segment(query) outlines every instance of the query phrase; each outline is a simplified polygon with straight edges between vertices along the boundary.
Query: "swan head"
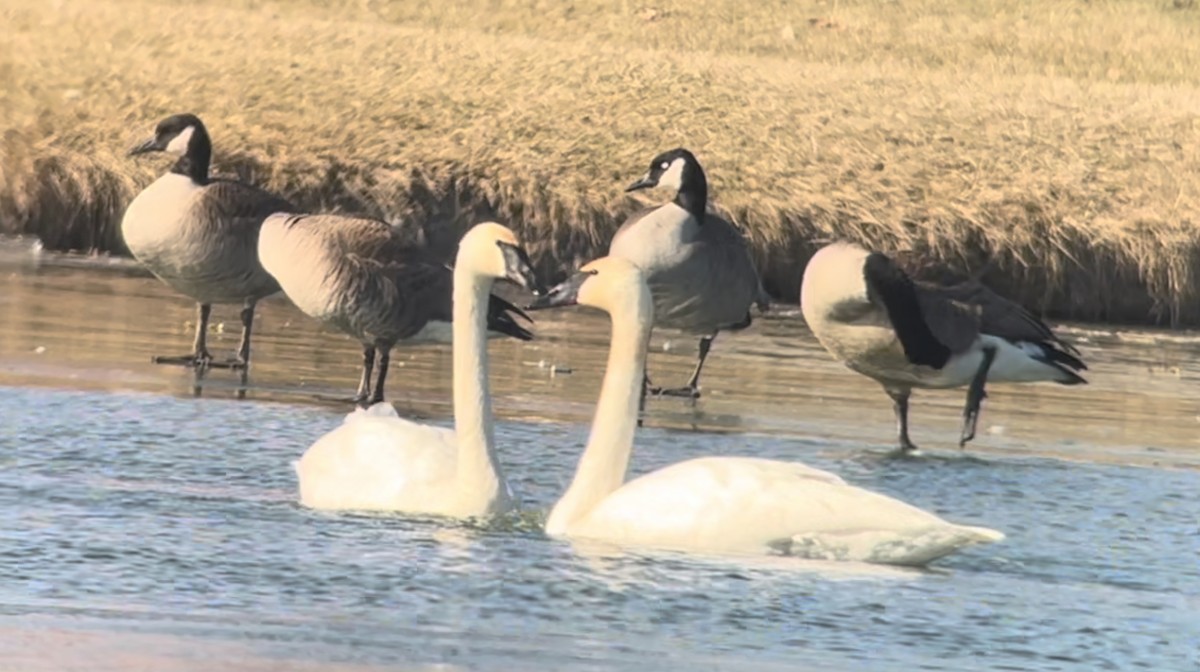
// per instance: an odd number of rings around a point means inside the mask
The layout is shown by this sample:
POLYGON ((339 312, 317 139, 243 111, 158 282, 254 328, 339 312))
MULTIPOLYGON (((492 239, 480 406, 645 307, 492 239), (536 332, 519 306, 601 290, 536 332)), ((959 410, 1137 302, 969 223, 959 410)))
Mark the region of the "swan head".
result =
POLYGON ((630 192, 655 187, 662 187, 678 190, 682 188, 685 182, 695 181, 702 172, 698 161, 690 151, 684 148, 676 148, 660 154, 653 159, 647 172, 642 178, 627 187, 625 191, 630 192))
POLYGON ((534 310, 575 305, 589 306, 612 314, 629 310, 631 306, 652 319, 652 298, 643 272, 631 262, 619 257, 608 256, 592 261, 584 266, 567 279, 536 299, 528 308, 534 310))
POLYGON ((533 269, 529 256, 512 230, 496 222, 483 222, 472 227, 460 241, 456 261, 456 267, 463 267, 487 277, 510 281, 537 294, 541 293, 542 287, 533 269))
POLYGON ((153 152, 164 152, 181 156, 188 154, 189 149, 193 144, 199 142, 199 136, 206 136, 207 132, 202 122, 196 115, 188 113, 173 115, 164 119, 157 124, 153 137, 133 147, 129 152, 129 156, 133 156, 153 152))

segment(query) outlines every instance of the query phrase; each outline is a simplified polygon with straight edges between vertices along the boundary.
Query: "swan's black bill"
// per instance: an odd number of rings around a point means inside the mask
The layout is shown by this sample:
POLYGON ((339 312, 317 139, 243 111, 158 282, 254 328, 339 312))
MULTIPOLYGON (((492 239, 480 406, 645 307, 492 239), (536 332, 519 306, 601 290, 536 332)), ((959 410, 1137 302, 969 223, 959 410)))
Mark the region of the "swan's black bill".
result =
POLYGON ((527 310, 537 310, 576 305, 578 301, 578 295, 582 286, 591 276, 595 275, 595 271, 578 271, 561 283, 552 288, 547 292, 535 298, 533 302, 527 306, 527 310))
POLYGON ((649 173, 648 173, 637 181, 625 188, 625 192, 631 192, 643 189, 650 188, 657 186, 658 180, 649 173))
POLYGON ((165 145, 158 140, 157 136, 139 144, 130 149, 127 156, 134 156, 154 152, 165 151, 165 145))
POLYGON ((505 263, 506 279, 538 295, 544 294, 544 288, 532 268, 532 263, 526 251, 521 247, 500 241, 496 242, 503 254, 505 263))

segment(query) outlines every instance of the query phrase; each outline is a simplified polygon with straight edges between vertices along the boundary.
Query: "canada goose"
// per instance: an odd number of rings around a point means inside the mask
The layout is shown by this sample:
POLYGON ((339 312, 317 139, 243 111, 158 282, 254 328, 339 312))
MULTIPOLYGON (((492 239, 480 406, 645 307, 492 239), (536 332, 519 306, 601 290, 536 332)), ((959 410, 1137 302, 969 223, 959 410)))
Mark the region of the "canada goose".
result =
POLYGON ((998 541, 1005 535, 990 529, 957 525, 901 501, 847 484, 837 475, 796 463, 746 457, 708 457, 686 460, 625 482, 634 439, 645 360, 653 319, 654 303, 642 271, 624 259, 609 257, 594 261, 530 305, 534 309, 577 304, 597 308, 611 315, 612 331, 609 356, 589 438, 571 485, 551 510, 545 524, 546 534, 674 550, 731 553, 781 553, 810 558, 849 560, 911 565, 923 564, 972 544, 998 541))
POLYGON ((727 221, 706 211, 708 187, 704 171, 692 153, 682 147, 655 156, 645 176, 625 189, 629 192, 658 186, 676 189, 672 202, 635 213, 620 227, 610 244, 609 255, 628 259, 646 272, 655 304, 656 323, 700 335, 698 361, 686 386, 679 388, 655 388, 648 390, 655 394, 695 398, 699 396, 699 378, 713 341, 720 331, 744 329, 751 324, 750 306, 757 303, 760 310, 766 310, 769 303, 742 233, 727 221))
POLYGON ((947 287, 913 280, 893 258, 841 241, 820 249, 808 263, 802 280, 801 303, 803 316, 819 342, 836 358, 855 371, 878 381, 894 402, 900 453, 918 450, 908 436, 908 401, 913 388, 951 388, 969 385, 960 448, 973 438, 986 382, 1026 382, 1051 381, 1069 385, 1087 383, 1077 372, 1087 368, 1076 349, 1055 335, 1049 327, 1018 304, 1004 298, 974 280, 947 287))
POLYGON ((486 330, 494 312, 495 297, 490 294, 494 280, 507 279, 529 289, 538 285, 525 253, 510 230, 494 222, 475 225, 461 240, 453 272, 453 366, 454 430, 419 424, 399 418, 390 404, 379 404, 367 410, 357 409, 342 424, 316 441, 295 465, 302 505, 322 509, 391 511, 464 517, 497 514, 510 509, 515 501, 496 458, 488 369, 486 330))
MULTIPOLYGON (((427 252, 404 240, 397 229, 379 220, 328 214, 311 215, 279 213, 266 219, 259 240, 259 258, 289 298, 306 314, 357 338, 363 345, 362 375, 354 402, 366 406, 383 401, 391 348, 401 340, 445 340, 445 325, 452 320, 454 273, 449 267, 433 259, 427 252), (378 355, 378 373, 372 393, 371 376, 378 355)), ((526 341, 533 336, 515 321, 515 317, 529 318, 512 304, 492 294, 487 305, 488 329, 526 341)), ((518 247, 504 247, 508 254, 523 254, 518 247)))
POLYGON ((251 185, 227 179, 209 178, 212 145, 205 125, 193 114, 177 114, 158 122, 154 137, 131 149, 129 156, 162 151, 179 157, 167 173, 140 192, 128 206, 120 225, 126 245, 136 259, 170 287, 198 302, 198 318, 192 354, 176 357, 154 357, 154 363, 188 365, 202 370, 210 366, 245 369, 249 365, 251 332, 256 301, 279 291, 278 283, 262 268, 257 255, 257 241, 262 221, 271 213, 295 209, 285 200, 251 185), (214 363, 205 343, 211 304, 242 303, 241 319, 243 330, 236 360, 214 363))

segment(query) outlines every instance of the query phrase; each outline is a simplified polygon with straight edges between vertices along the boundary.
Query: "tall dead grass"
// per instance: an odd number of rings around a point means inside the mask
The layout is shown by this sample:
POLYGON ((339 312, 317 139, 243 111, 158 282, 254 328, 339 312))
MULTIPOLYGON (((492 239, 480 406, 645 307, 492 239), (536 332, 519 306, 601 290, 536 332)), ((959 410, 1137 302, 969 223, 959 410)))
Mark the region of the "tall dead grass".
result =
POLYGON ((657 151, 683 144, 693 149, 708 169, 715 204, 746 230, 771 293, 795 301, 804 263, 817 244, 837 237, 922 254, 934 270, 976 274, 1029 305, 1060 317, 1147 323, 1200 324, 1197 269, 1200 156, 1197 14, 1144 2, 992 2, 939 11, 934 3, 760 3, 741 14, 731 0, 646 7, 585 1, 567 5, 496 0, 457 0, 451 3, 345 3, 335 12, 298 0, 278 4, 231 0, 186 7, 121 0, 42 2, 11 0, 0 12, 8 32, 0 66, 16 82, 6 100, 0 175, 0 228, 37 233, 53 248, 121 250, 117 224, 127 199, 164 167, 160 162, 124 158, 124 150, 165 114, 192 110, 207 120, 217 148, 216 166, 282 192, 306 208, 354 210, 416 223, 420 234, 448 255, 463 227, 480 216, 498 217, 519 228, 543 270, 559 272, 602 251, 622 216, 640 204, 619 192, 657 151), (819 10, 823 23, 801 20, 819 10))

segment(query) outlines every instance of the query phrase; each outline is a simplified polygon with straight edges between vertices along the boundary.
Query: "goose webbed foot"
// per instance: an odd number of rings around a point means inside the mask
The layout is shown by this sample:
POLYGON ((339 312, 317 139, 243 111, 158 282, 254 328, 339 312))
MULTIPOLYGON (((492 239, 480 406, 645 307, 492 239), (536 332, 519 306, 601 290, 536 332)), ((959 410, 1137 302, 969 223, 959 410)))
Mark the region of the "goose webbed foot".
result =
POLYGON ((207 366, 208 368, 221 369, 226 369, 238 371, 248 371, 249 365, 248 361, 243 360, 241 357, 236 357, 221 362, 211 361, 211 357, 207 366))
POLYGON ((647 392, 657 397, 669 397, 682 398, 694 400, 701 397, 701 392, 698 387, 690 386, 684 386, 675 388, 649 387, 647 392))
POLYGON ((347 405, 351 405, 363 408, 369 407, 368 397, 331 395, 319 394, 313 394, 314 398, 320 401, 324 402, 347 405))
POLYGON ((372 394, 361 391, 352 397, 343 398, 343 400, 357 407, 365 409, 370 407, 374 403, 372 394))
POLYGON ((369 387, 360 386, 356 394, 351 396, 316 395, 316 398, 322 401, 348 405, 352 405, 359 408, 367 409, 376 404, 383 401, 382 393, 373 394, 369 387))
POLYGON ((384 401, 383 397, 380 395, 373 395, 365 398, 361 397, 356 397, 354 401, 358 407, 366 409, 384 401))
POLYGON ((152 358, 152 363, 162 365, 171 365, 188 367, 200 371, 219 368, 228 369, 239 368, 236 360, 218 362, 214 361, 210 353, 206 350, 187 355, 175 356, 156 356, 152 358))
POLYGON ((371 404, 371 395, 369 390, 365 390, 360 387, 356 394, 351 396, 332 394, 325 394, 317 393, 313 395, 319 401, 344 405, 349 405, 361 408, 368 408, 371 404))
POLYGON ((916 456, 921 454, 920 448, 915 444, 906 436, 905 436, 900 439, 896 452, 896 456, 916 456))
POLYGON ((699 385, 699 380, 703 367, 711 348, 712 343, 716 336, 715 332, 710 335, 701 338, 699 342, 699 357, 689 381, 685 386, 673 388, 650 387, 648 392, 660 397, 673 397, 694 400, 701 398, 701 391, 699 385))
POLYGON ((378 350, 374 345, 363 345, 362 372, 356 394, 352 397, 334 397, 318 396, 321 400, 352 404, 357 407, 365 409, 384 401, 384 387, 390 360, 390 345, 381 346, 378 350), (377 376, 372 386, 372 374, 377 370, 377 376))
POLYGON ((179 356, 156 356, 151 359, 154 364, 183 366, 192 368, 198 372, 202 372, 212 369, 246 369, 249 356, 249 341, 247 335, 243 335, 242 349, 238 358, 219 362, 214 361, 212 356, 207 349, 207 332, 211 309, 210 304, 198 304, 197 323, 192 354, 179 356))

